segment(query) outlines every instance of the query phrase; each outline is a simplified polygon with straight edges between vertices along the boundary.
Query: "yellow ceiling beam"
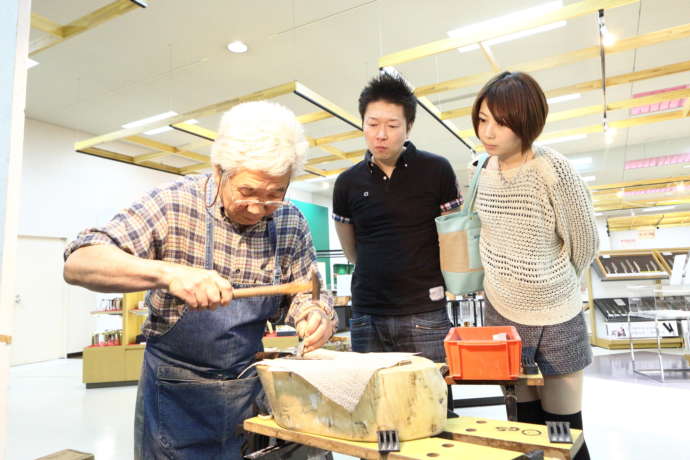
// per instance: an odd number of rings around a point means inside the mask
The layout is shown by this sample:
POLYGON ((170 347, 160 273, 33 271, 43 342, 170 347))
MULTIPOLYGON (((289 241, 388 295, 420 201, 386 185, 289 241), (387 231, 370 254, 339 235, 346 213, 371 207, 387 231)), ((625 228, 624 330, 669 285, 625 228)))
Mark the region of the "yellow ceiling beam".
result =
MULTIPOLYGON (((620 129, 660 122, 680 119, 684 118, 683 110, 675 110, 677 111, 667 112, 615 121, 609 122, 609 127, 620 129)), ((556 131, 543 134, 538 138, 537 142, 555 138, 583 134, 588 134, 592 133, 603 132, 603 128, 601 124, 598 124, 576 128, 556 131)), ((484 151, 483 145, 479 144, 475 149, 477 151, 484 151)), ((460 133, 466 133, 473 132, 472 130, 465 130, 460 133)))
POLYGON ((49 19, 36 13, 31 13, 31 28, 39 30, 59 38, 63 38, 62 25, 52 21, 49 19))
MULTIPOLYGON (((125 163, 134 164, 133 157, 114 152, 104 149, 92 147, 89 147, 78 151, 79 152, 125 163)), ((162 171, 176 174, 180 174, 180 170, 179 168, 159 163, 148 161, 136 164, 142 166, 162 171)))
MULTIPOLYGON (((612 46, 606 48, 606 54, 608 55, 688 37, 690 36, 690 24, 685 24, 630 38, 620 40, 612 46)), ((573 63, 590 58, 599 57, 600 53, 599 45, 578 50, 520 64, 508 66, 511 70, 527 72, 535 72, 573 63)), ((481 85, 495 74, 491 72, 484 72, 479 74, 472 75, 424 86, 417 87, 414 93, 418 96, 427 95, 475 85, 481 85)))
MULTIPOLYGON (((323 171, 323 176, 327 177, 340 174, 342 172, 346 170, 348 168, 341 168, 327 171, 323 171)), ((304 174, 306 175, 302 175, 295 178, 294 181, 300 181, 308 179, 313 179, 316 174, 304 174)), ((321 176, 321 174, 318 174, 317 177, 321 176)))
POLYGON ((666 184, 672 185, 675 183, 681 183, 685 181, 690 181, 690 175, 686 176, 680 176, 665 178, 646 179, 634 181, 629 181, 602 185, 590 186, 589 189, 593 191, 593 194, 601 191, 612 190, 616 191, 624 188, 646 186, 656 186, 666 184))
POLYGON ((489 45, 483 42, 479 42, 478 44, 482 52, 489 63, 493 71, 497 73, 500 72, 501 68, 496 59, 489 45))
POLYGON ((303 124, 306 124, 315 122, 330 118, 334 116, 328 112, 324 111, 318 111, 310 113, 301 115, 297 117, 298 121, 303 124))
MULTIPOLYGON (((652 104, 664 101, 682 98, 688 98, 690 101, 690 89, 682 89, 680 90, 670 91, 643 97, 633 98, 615 102, 608 104, 607 110, 612 111, 652 104)), ((547 119, 547 123, 586 116, 594 114, 601 114, 604 110, 604 104, 596 105, 578 108, 570 110, 557 112, 550 114, 547 119)))
POLYGON ((361 129, 362 125, 361 119, 357 116, 351 114, 324 97, 315 92, 298 82, 296 82, 294 92, 297 95, 306 99, 313 104, 324 109, 357 129, 361 129))
MULTIPOLYGON (((50 34, 58 38, 54 40, 39 40, 31 43, 30 48, 29 55, 33 55, 39 52, 49 48, 65 40, 94 28, 103 23, 128 12, 131 10, 141 8, 130 0, 116 0, 61 27, 53 32, 59 32, 50 34)), ((53 28, 58 25, 45 18, 36 15, 36 21, 32 13, 32 26, 40 30, 53 28)))
MULTIPOLYGON (((332 155, 325 155, 308 160, 306 164, 311 165, 335 161, 342 159, 340 156, 332 155)), ((345 159, 355 162, 354 160, 358 161, 362 159, 367 149, 362 149, 350 152, 345 152, 345 159)))
POLYGON ((188 166, 180 168, 180 174, 185 175, 198 172, 198 171, 212 167, 211 163, 207 162, 203 162, 205 163, 201 163, 188 166))
POLYGON ((519 21, 499 28, 487 28, 481 31, 475 31, 459 37, 447 38, 384 56, 379 59, 379 67, 391 66, 459 48, 465 46, 538 27, 560 21, 574 18, 596 12, 601 9, 610 9, 639 2, 639 0, 585 0, 571 4, 552 12, 547 13, 531 20, 519 21))
MULTIPOLYGON (((640 71, 613 76, 606 79, 606 84, 607 88, 614 86, 645 80, 682 72, 690 71, 690 60, 677 63, 661 66, 640 71)), ((550 98, 570 94, 587 92, 601 89, 602 85, 601 79, 598 79, 545 91, 546 96, 550 98)), ((447 111, 441 113, 441 119, 451 119, 471 115, 472 106, 469 106, 447 111)))
POLYGON ((218 103, 209 105, 186 113, 170 117, 166 119, 131 128, 123 129, 75 143, 75 150, 79 150, 106 142, 111 142, 122 138, 139 134, 152 129, 167 125, 177 125, 181 124, 185 121, 194 118, 201 118, 221 112, 225 111, 238 104, 251 101, 270 99, 293 92, 295 88, 295 81, 284 84, 218 103))
POLYGON ((363 132, 357 130, 341 133, 313 139, 313 146, 320 146, 324 144, 329 144, 346 140, 358 138, 363 136, 363 132))
POLYGON ((216 140, 217 134, 215 131, 205 128, 201 126, 187 123, 176 123, 169 126, 175 129, 201 138, 211 142, 216 140))
POLYGON ((137 164, 154 159, 170 155, 174 155, 200 162, 209 162, 209 156, 178 148, 173 146, 150 139, 139 136, 130 136, 123 139, 131 142, 151 148, 158 151, 152 153, 140 155, 133 158, 133 162, 137 164))

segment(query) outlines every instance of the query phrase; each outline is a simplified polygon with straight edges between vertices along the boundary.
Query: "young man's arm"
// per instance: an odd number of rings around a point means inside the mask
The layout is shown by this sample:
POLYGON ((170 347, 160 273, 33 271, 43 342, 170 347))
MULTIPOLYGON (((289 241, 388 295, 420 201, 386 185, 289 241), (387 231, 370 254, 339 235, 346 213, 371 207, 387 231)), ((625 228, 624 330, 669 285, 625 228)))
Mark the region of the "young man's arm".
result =
POLYGON ((355 264, 356 262, 356 244, 354 228, 353 224, 339 222, 335 221, 335 228, 342 248, 349 262, 355 264))

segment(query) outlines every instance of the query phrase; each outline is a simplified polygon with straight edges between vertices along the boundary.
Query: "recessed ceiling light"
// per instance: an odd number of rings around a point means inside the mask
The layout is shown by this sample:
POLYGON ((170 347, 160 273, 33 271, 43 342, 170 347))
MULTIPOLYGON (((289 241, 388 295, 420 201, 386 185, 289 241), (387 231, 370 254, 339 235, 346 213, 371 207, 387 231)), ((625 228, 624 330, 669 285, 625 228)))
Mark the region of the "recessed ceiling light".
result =
MULTIPOLYGON (((492 29, 499 29, 517 23, 526 21, 543 15, 549 12, 557 10, 563 6, 563 2, 559 0, 546 3, 522 10, 506 15, 499 17, 457 28, 447 32, 447 35, 452 38, 462 36, 469 36, 481 30, 492 29)), ((566 25, 567 21, 560 21, 488 40, 483 43, 489 46, 514 40, 520 38, 540 33, 562 27, 566 25)), ((479 49, 478 44, 471 44, 457 49, 461 53, 479 49)))
POLYGON ((179 114, 173 111, 169 111, 155 115, 142 119, 127 123, 121 126, 126 129, 144 125, 150 123, 168 118, 179 114))
POLYGON ((230 52, 235 53, 244 53, 248 50, 248 46, 243 42, 239 40, 238 40, 228 43, 227 48, 230 52))

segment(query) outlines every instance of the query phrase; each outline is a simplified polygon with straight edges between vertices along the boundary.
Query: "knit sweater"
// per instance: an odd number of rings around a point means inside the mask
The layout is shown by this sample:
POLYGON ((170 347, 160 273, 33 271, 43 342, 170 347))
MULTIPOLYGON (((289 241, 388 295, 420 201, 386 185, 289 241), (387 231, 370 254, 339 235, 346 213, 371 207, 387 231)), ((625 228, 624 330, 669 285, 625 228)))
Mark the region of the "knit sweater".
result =
POLYGON ((535 156, 509 178, 503 177, 499 171, 482 169, 475 206, 481 221, 480 253, 485 272, 484 285, 485 292, 494 308, 507 319, 524 325, 551 325, 565 322, 582 311, 582 302, 579 290, 580 275, 590 265, 598 250, 598 239, 590 193, 582 180, 564 156, 549 148, 535 145, 533 149, 535 156))

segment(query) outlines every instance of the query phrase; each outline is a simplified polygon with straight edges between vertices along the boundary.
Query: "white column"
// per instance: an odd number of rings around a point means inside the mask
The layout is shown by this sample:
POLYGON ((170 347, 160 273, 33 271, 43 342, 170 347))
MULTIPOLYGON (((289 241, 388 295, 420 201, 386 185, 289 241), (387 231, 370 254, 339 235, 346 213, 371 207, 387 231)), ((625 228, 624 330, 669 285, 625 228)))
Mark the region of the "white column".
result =
MULTIPOLYGON (((31 0, 5 0, 0 11, 0 89, 0 339, 7 339, 12 337, 12 315, 14 311, 16 251, 17 241, 18 211, 23 144, 26 92, 28 46, 30 23, 31 0)), ((9 345, 0 340, 0 458, 5 458, 7 433, 7 400, 9 365, 9 345)))

